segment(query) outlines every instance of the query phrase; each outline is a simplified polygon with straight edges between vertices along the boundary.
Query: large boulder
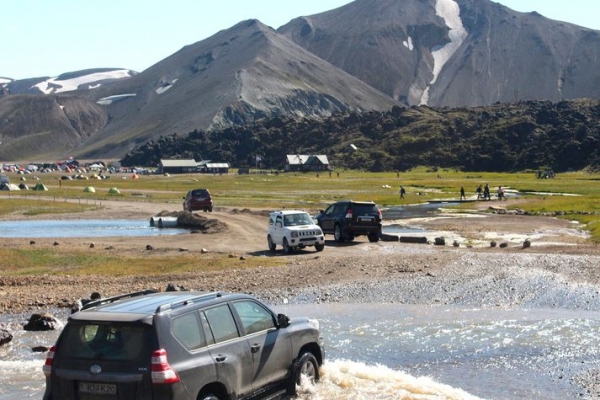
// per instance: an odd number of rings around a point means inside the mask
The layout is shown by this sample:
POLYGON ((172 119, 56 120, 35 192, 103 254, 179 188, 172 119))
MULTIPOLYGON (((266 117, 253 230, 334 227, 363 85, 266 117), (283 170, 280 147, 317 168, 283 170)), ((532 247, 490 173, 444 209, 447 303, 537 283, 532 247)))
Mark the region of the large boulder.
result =
POLYGON ((64 324, 51 314, 46 313, 44 314, 33 314, 30 318, 27 324, 24 325, 24 329, 27 331, 44 331, 62 329, 63 325, 64 324))

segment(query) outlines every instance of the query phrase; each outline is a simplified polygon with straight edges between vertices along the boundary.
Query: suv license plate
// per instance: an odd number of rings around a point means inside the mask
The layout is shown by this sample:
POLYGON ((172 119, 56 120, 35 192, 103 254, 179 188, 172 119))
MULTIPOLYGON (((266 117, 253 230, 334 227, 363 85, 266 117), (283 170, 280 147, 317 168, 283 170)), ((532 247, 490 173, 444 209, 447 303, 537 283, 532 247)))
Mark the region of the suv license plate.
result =
POLYGON ((117 395, 117 389, 116 384, 95 383, 91 382, 79 382, 79 393, 85 393, 95 395, 117 395))
POLYGON ((358 218, 359 222, 372 222, 374 219, 374 217, 360 217, 358 218))

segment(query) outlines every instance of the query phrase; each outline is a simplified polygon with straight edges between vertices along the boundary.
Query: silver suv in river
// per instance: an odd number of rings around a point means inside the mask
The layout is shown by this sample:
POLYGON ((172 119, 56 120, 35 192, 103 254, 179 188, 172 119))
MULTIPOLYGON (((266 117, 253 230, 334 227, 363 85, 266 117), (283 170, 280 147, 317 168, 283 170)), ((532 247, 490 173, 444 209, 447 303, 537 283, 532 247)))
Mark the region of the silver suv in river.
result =
POLYGON ((286 394, 295 394, 297 384, 305 379, 317 381, 324 357, 323 340, 320 334, 318 321, 306 318, 289 318, 283 314, 278 314, 252 296, 219 292, 163 292, 143 291, 90 302, 80 311, 70 316, 55 345, 49 351, 43 370, 46 377, 44 400, 91 399, 113 400, 120 399, 154 400, 165 399, 210 400, 269 398, 286 394))

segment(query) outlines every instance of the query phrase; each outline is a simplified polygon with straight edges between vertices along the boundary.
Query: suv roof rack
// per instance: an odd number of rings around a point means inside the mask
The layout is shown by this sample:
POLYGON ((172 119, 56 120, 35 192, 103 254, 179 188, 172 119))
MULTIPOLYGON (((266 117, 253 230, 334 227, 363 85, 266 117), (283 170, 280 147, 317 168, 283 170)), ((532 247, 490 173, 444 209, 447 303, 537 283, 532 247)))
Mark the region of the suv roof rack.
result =
POLYGON ((110 303, 120 300, 124 298, 141 296, 156 293, 158 292, 154 290, 146 290, 124 294, 107 298, 102 298, 97 300, 91 301, 82 306, 81 310, 83 310, 98 306, 103 304, 110 303))
POLYGON ((175 302, 168 303, 158 306, 155 312, 158 313, 178 307, 186 306, 190 304, 193 304, 198 301, 213 298, 218 298, 223 296, 228 293, 217 291, 219 292, 209 292, 198 295, 198 296, 175 302))

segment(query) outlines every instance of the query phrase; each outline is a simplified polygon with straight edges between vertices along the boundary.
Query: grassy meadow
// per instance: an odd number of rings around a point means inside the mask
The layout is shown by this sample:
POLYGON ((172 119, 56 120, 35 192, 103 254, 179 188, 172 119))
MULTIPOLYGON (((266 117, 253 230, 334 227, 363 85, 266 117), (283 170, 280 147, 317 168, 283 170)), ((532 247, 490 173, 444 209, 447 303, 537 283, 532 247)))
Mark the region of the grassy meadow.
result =
MULTIPOLYGON (((347 199, 375 201, 381 207, 425 202, 429 200, 458 199, 461 186, 465 188, 467 198, 475 198, 477 186, 489 184, 493 201, 498 186, 504 186, 510 193, 508 201, 500 203, 503 207, 523 209, 532 213, 559 214, 558 218, 565 218, 586 224, 593 242, 600 243, 600 175, 583 172, 562 173, 551 179, 537 179, 535 172, 519 173, 470 173, 447 170, 432 171, 425 168, 418 168, 408 172, 375 173, 343 170, 321 173, 239 174, 215 175, 190 174, 180 175, 143 175, 133 180, 131 174, 113 174, 106 180, 81 180, 59 181, 60 174, 41 174, 24 176, 30 188, 41 181, 49 191, 0 191, 0 215, 24 214, 33 216, 46 213, 74 213, 102 207, 102 201, 168 202, 179 210, 184 194, 191 189, 205 187, 211 191, 215 205, 237 208, 298 208, 312 211, 325 208, 329 204, 340 199, 347 199), (400 184, 408 191, 403 201, 399 196, 400 184), (109 189, 115 187, 121 192, 117 195, 109 194, 109 189), (94 187, 95 193, 83 192, 88 185, 94 187)), ((58 248, 48 251, 0 248, 0 257, 4 275, 77 274, 135 275, 168 273, 274 265, 282 262, 277 258, 241 262, 223 255, 211 255, 200 261, 197 256, 183 253, 166 257, 163 261, 153 257, 121 255, 117 257, 82 251, 68 254, 58 248)), ((9 174, 12 183, 20 184, 22 175, 9 174)), ((472 209, 472 202, 456 206, 458 211, 472 209)), ((495 201, 489 205, 501 205, 495 201)))

